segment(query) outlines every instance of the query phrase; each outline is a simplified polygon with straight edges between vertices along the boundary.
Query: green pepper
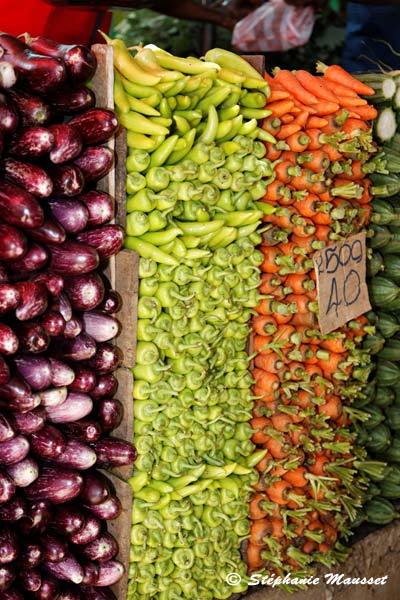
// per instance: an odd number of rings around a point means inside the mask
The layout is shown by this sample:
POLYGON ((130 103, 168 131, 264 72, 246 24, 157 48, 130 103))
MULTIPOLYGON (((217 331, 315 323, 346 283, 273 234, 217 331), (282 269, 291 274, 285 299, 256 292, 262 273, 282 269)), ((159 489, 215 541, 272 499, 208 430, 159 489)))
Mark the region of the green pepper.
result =
POLYGON ((183 160, 188 154, 191 150, 193 146, 195 139, 197 131, 195 127, 192 128, 180 138, 186 142, 186 147, 181 150, 177 150, 172 152, 166 162, 167 165, 175 165, 183 160))
POLYGON ((149 167, 150 163, 150 154, 145 150, 139 149, 135 149, 130 152, 126 162, 126 165, 128 173, 133 172, 140 172, 144 171, 149 167))
POLYGON ((138 492, 147 485, 149 478, 147 473, 145 472, 138 471, 135 467, 135 471, 133 476, 128 479, 128 482, 135 493, 138 492))
MULTIPOLYGON (((142 523, 143 522, 146 515, 146 511, 142 506, 142 505, 139 501, 133 500, 132 509, 132 519, 131 521, 133 525, 142 523)), ((132 542, 132 529, 131 531, 131 544, 132 542)), ((144 534, 148 533, 147 532, 144 528, 144 534)), ((143 530, 139 530, 137 531, 141 531, 143 530)), ((145 540, 145 536, 143 539, 145 540)))
POLYGON ((157 262, 173 266, 179 265, 176 259, 166 254, 161 250, 152 244, 140 239, 136 237, 126 236, 124 244, 128 248, 137 251, 140 256, 147 258, 151 258, 157 262))
POLYGON ((149 212, 153 210, 156 206, 156 198, 157 198, 152 190, 146 188, 139 190, 135 195, 128 196, 126 208, 128 213, 135 211, 149 212))

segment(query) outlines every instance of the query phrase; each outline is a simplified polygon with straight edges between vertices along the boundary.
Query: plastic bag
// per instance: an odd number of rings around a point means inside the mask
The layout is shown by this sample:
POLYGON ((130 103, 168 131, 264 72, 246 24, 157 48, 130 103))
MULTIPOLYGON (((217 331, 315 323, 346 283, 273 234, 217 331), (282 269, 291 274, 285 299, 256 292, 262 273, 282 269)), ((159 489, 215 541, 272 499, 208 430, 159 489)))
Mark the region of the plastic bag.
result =
POLYGON ((255 52, 281 51, 304 45, 310 39, 315 20, 314 10, 311 6, 305 7, 297 7, 286 4, 284 0, 269 0, 236 24, 233 32, 232 45, 237 50, 255 52))

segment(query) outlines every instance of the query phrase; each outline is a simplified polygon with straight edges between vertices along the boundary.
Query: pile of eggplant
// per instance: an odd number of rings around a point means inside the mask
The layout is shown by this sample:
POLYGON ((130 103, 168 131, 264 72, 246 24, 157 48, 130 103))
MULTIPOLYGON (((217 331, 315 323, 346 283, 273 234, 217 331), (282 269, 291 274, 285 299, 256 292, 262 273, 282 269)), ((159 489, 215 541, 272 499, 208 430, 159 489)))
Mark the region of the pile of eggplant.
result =
POLYGON ((113 111, 95 107, 95 95, 86 85, 96 70, 96 59, 85 46, 64 46, 42 38, 25 37, 25 41, 0 32, 0 590, 0 597, 5 600, 36 598, 40 600, 109 600, 116 598, 109 588, 123 575, 123 565, 115 559, 119 544, 107 531, 106 521, 117 517, 122 508, 109 478, 97 468, 108 469, 132 463, 136 454, 132 445, 111 435, 122 419, 123 407, 116 397, 117 381, 114 372, 121 362, 120 350, 111 342, 120 329, 116 316, 121 300, 102 273, 107 259, 121 249, 124 230, 113 224, 114 198, 96 189, 96 183, 113 167, 114 153, 104 144, 119 128, 113 111))

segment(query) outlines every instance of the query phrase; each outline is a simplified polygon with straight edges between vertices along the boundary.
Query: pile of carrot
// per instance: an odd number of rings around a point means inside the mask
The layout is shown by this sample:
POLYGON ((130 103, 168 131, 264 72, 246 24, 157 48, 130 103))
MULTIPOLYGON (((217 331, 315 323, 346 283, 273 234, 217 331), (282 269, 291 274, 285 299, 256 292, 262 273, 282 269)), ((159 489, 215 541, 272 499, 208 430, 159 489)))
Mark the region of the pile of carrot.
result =
POLYGON ((346 534, 363 499, 364 484, 355 460, 355 436, 348 426, 357 413, 350 405, 369 375, 369 355, 360 349, 362 340, 370 328, 364 315, 332 333, 322 336, 318 326, 318 305, 312 256, 314 251, 363 229, 368 222, 370 213, 370 181, 366 175, 374 170, 374 154, 378 151, 372 140, 372 123, 377 111, 360 96, 374 94, 373 90, 348 74, 341 67, 318 64, 319 77, 302 70, 294 72, 276 69, 273 76, 264 75, 272 90, 267 106, 272 112, 262 126, 275 137, 277 143, 267 143, 267 157, 274 162, 274 171, 262 202, 275 206, 275 213, 263 217, 265 229, 260 249, 263 254, 261 293, 266 295, 257 308, 253 321, 255 359, 253 371, 255 401, 252 421, 253 441, 258 447, 268 449, 268 453, 257 466, 259 476, 250 505, 251 531, 247 549, 249 573, 265 569, 278 574, 308 569, 311 561, 332 565, 345 555, 339 537, 346 534))

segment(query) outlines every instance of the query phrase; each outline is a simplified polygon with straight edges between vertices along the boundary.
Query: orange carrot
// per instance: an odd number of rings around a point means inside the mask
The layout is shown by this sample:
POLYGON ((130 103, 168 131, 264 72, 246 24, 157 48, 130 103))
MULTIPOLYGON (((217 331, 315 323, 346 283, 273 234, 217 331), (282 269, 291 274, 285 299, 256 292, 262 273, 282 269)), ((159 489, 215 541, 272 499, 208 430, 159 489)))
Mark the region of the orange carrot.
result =
POLYGON ((269 453, 276 459, 280 459, 284 458, 289 455, 289 451, 288 440, 283 439, 280 441, 269 436, 268 435, 268 439, 264 442, 263 447, 268 449, 269 453))
POLYGON ((321 348, 331 351, 329 352, 343 353, 348 351, 345 344, 346 338, 343 334, 342 338, 338 336, 331 338, 326 339, 320 342, 321 348))
POLYGON ((282 151, 281 156, 282 161, 285 161, 291 163, 292 165, 296 166, 297 162, 297 153, 295 153, 290 150, 286 150, 282 151))
POLYGON ((263 444, 270 436, 264 432, 264 428, 269 428, 272 426, 272 422, 266 417, 257 417, 252 419, 251 419, 250 423, 253 430, 257 430, 252 434, 252 440, 254 444, 263 444))
POLYGON ((325 470, 325 466, 329 461, 328 457, 322 454, 317 454, 312 457, 308 462, 308 467, 309 471, 313 474, 322 476, 326 474, 325 470))
POLYGON ((276 202, 281 200, 285 196, 290 197, 290 190, 283 185, 279 180, 275 180, 266 187, 266 193, 264 197, 267 201, 272 202, 276 202))
POLYGON ((329 167, 330 161, 327 155, 324 151, 320 150, 314 150, 309 152, 304 153, 300 160, 302 166, 313 171, 313 172, 318 173, 325 171, 329 167))
POLYGON ((273 143, 269 142, 265 144, 267 151, 267 158, 272 161, 274 161, 280 158, 282 151, 277 149, 273 143))
POLYGON ((321 148, 321 149, 327 156, 331 162, 337 161, 342 159, 343 158, 341 153, 335 148, 332 145, 328 144, 324 144, 321 148))
POLYGON ((252 327, 254 332, 259 335, 270 335, 274 334, 277 330, 277 326, 276 322, 273 317, 274 316, 268 315, 260 315, 253 317, 252 323, 252 327))
POLYGON ((305 131, 306 135, 310 138, 310 142, 308 146, 308 150, 314 150, 319 149, 323 145, 320 139, 321 134, 321 130, 318 128, 307 128, 305 131))
MULTIPOLYGON (((286 143, 290 146, 290 151, 297 152, 302 152, 306 149, 308 145, 311 140, 308 136, 299 130, 299 131, 292 134, 286 137, 286 143)), ((281 131, 277 134, 280 135, 281 131)), ((295 124, 299 124, 298 122, 295 124)))
POLYGON ((255 359, 254 362, 257 367, 271 373, 277 373, 282 366, 283 366, 283 362, 279 356, 274 352, 258 354, 255 359))
POLYGON ((352 136, 357 135, 358 131, 369 131, 370 127, 368 123, 363 119, 358 117, 358 114, 356 118, 348 118, 345 122, 341 127, 341 131, 348 134, 352 136))
POLYGON ((253 369, 252 374, 257 383, 259 387, 268 391, 269 389, 276 390, 279 388, 279 381, 276 375, 272 373, 267 373, 261 369, 255 368, 257 369, 253 369))
POLYGON ((285 113, 287 114, 281 116, 280 119, 282 124, 287 124, 293 122, 295 119, 294 115, 289 113, 285 113))
POLYGON ((321 129, 326 126, 328 125, 328 121, 325 119, 321 117, 313 115, 312 115, 308 117, 306 124, 307 129, 313 129, 313 128, 317 129, 321 129))
POLYGON ((264 294, 268 294, 272 293, 274 289, 278 287, 281 283, 280 277, 271 273, 262 273, 261 278, 261 284, 258 289, 264 294))
POLYGON ((316 103, 317 99, 315 95, 307 91, 296 78, 292 72, 287 70, 281 69, 275 75, 275 81, 279 83, 298 100, 306 105, 316 103))
POLYGON ((355 115, 364 120, 373 120, 377 117, 378 113, 377 109, 373 106, 368 105, 364 106, 360 106, 352 107, 352 113, 355 113, 355 115))
POLYGON ((272 526, 270 521, 266 519, 259 519, 251 522, 250 535, 249 542, 257 546, 265 547, 265 538, 269 537, 272 532, 272 526))
POLYGON ((296 78, 303 87, 317 98, 323 99, 332 102, 337 102, 337 98, 330 90, 326 88, 321 77, 315 76, 308 72, 303 70, 296 70, 296 78))
POLYGON ((342 413, 343 407, 339 397, 334 395, 332 395, 327 397, 325 403, 318 406, 318 413, 323 415, 333 420, 339 418, 342 413))
POLYGON ((312 108, 316 111, 316 115, 319 116, 331 115, 335 113, 339 110, 340 106, 337 102, 331 102, 324 100, 320 100, 320 101, 312 105, 312 108))
MULTIPOLYGON (((272 459, 271 455, 267 454, 263 457, 263 458, 255 467, 258 472, 263 473, 269 469, 272 459)), ((250 512, 250 518, 256 518, 258 517, 253 517, 250 512)))
POLYGON ((260 354, 267 354, 273 351, 271 350, 273 349, 268 349, 267 347, 272 341, 272 336, 260 335, 253 335, 253 341, 254 351, 259 353, 260 354))
MULTIPOLYGON (((277 257, 283 256, 281 252, 275 247, 269 247, 265 250, 261 246, 261 251, 264 255, 264 260, 260 267, 263 272, 268 273, 276 273, 280 270, 280 265, 276 261, 277 257)), ((261 309, 264 299, 260 305, 261 309)), ((259 313, 262 314, 271 314, 269 313, 259 313)))
POLYGON ((281 120, 278 118, 274 116, 269 116, 264 119, 262 125, 262 129, 263 129, 274 135, 278 132, 281 126, 281 120))
POLYGON ((275 82, 273 76, 272 76, 268 73, 265 70, 264 72, 264 78, 267 83, 271 86, 273 86, 275 82))
POLYGON ((309 290, 315 288, 315 284, 313 280, 309 278, 307 274, 301 274, 294 273, 296 274, 289 274, 285 281, 285 286, 288 286, 292 288, 294 294, 304 294, 309 290))
POLYGON ((264 568, 268 561, 262 557, 262 553, 263 547, 255 545, 249 542, 247 546, 247 558, 248 572, 249 574, 255 571, 258 571, 264 568))
POLYGON ((294 134, 295 134, 301 130, 301 126, 294 122, 281 126, 275 137, 279 140, 286 140, 290 136, 294 134))
POLYGON ((269 97, 267 106, 269 109, 269 104, 279 100, 289 99, 290 98, 290 94, 289 93, 285 91, 281 91, 276 89, 272 89, 269 97))
POLYGON ((338 83, 335 83, 328 79, 323 77, 324 84, 331 92, 336 94, 339 98, 348 97, 358 97, 358 93, 346 86, 342 85, 338 83))
POLYGON ((278 413, 271 416, 271 421, 274 429, 278 431, 284 432, 288 432, 288 427, 292 424, 292 420, 290 416, 286 414, 282 413, 278 413))
POLYGON ((346 71, 340 65, 335 65, 327 66, 320 62, 317 62, 317 72, 320 72, 324 74, 324 79, 331 81, 335 84, 340 84, 362 95, 374 95, 375 93, 374 89, 355 78, 346 71))
POLYGON ((303 128, 304 128, 308 120, 310 115, 310 111, 306 110, 308 111, 300 111, 298 115, 296 116, 295 121, 295 122, 303 128))
POLYGON ((305 477, 307 471, 304 466, 300 466, 295 469, 288 470, 286 474, 283 477, 288 483, 295 487, 305 487, 309 481, 305 477))
POLYGON ((353 110, 354 107, 364 106, 367 105, 367 101, 364 99, 358 96, 348 96, 342 95, 338 100, 339 103, 342 108, 353 110))
POLYGON ((268 104, 268 110, 273 111, 271 116, 276 117, 280 117, 285 114, 291 112, 292 108, 294 108, 294 102, 290 99, 282 99, 268 104))

